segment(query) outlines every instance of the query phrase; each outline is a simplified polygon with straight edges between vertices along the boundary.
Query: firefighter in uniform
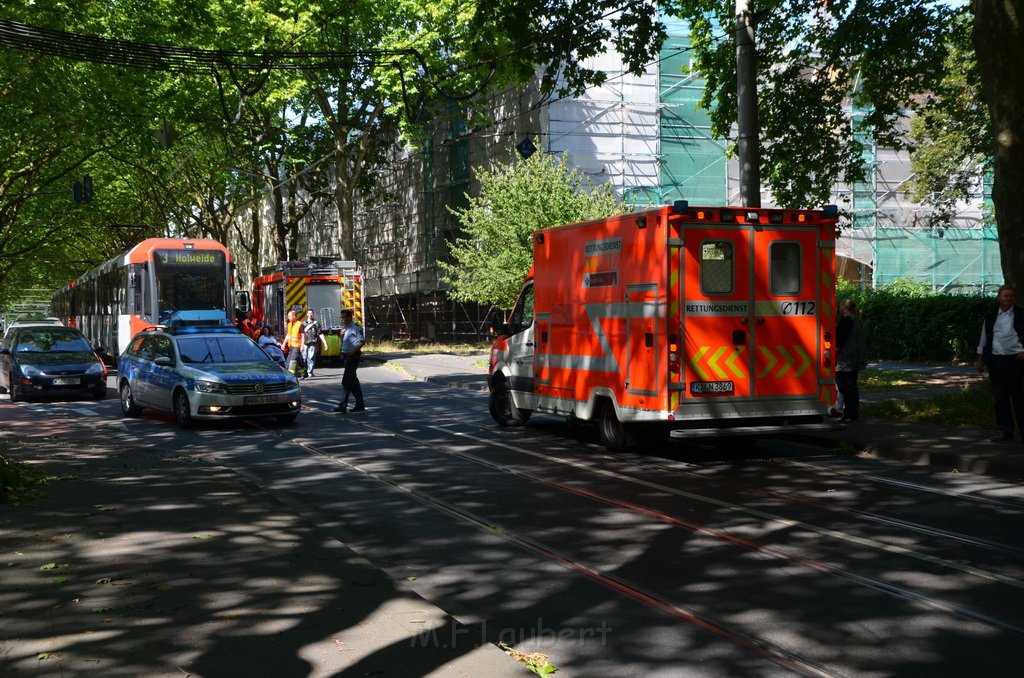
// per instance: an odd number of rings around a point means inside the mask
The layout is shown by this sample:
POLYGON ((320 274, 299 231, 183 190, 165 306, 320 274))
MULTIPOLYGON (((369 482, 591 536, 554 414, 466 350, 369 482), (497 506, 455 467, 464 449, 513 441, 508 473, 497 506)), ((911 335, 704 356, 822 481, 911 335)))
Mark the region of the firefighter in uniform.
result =
POLYGON ((286 361, 287 369, 293 373, 299 379, 302 374, 302 370, 301 355, 303 346, 302 333, 302 323, 297 317, 297 313, 293 310, 288 312, 287 317, 286 334, 283 342, 282 347, 286 355, 286 361))

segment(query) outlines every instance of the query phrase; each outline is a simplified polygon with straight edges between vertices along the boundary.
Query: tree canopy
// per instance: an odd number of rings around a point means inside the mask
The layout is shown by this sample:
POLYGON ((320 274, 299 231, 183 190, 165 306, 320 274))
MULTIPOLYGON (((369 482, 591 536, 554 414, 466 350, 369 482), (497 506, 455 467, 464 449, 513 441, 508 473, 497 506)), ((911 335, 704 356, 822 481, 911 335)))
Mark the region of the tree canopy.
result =
POLYGON ((468 197, 469 206, 450 211, 460 219, 463 234, 449 245, 453 264, 440 263, 454 299, 511 308, 533 261, 533 232, 541 228, 599 218, 621 212, 624 206, 615 199, 609 184, 591 186, 584 174, 570 167, 566 156, 559 157, 538 152, 523 160, 506 164, 498 163, 492 169, 476 168, 475 173, 480 185, 479 195, 468 197))
MULTIPOLYGON (((354 195, 373 188, 366 170, 382 161, 400 138, 414 145, 426 122, 462 108, 478 94, 524 83, 540 71, 546 91, 571 95, 606 77, 585 62, 612 44, 635 73, 655 59, 666 31, 647 0, 373 0, 206 0, 14 0, 0 10, 0 307, 26 287, 55 286, 149 234, 221 236, 231 230, 256 251, 267 236, 281 259, 294 250, 298 219, 318 201, 332 201, 343 257, 351 255, 354 195), (70 185, 85 173, 93 176, 96 200, 84 205, 70 203, 70 185), (273 215, 247 209, 268 192, 275 196, 273 215), (57 37, 25 42, 31 30, 64 32, 57 37), (331 169, 333 193, 324 192, 319 170, 331 169)), ((897 148, 912 142, 904 130, 907 112, 925 112, 915 131, 921 167, 935 166, 928 195, 950 195, 978 157, 992 158, 993 196, 1007 281, 1024 283, 1024 229, 1016 189, 1024 173, 1021 30, 1024 1, 953 3, 933 0, 754 0, 763 178, 781 205, 802 206, 824 202, 836 181, 862 178, 862 134, 897 148), (961 94, 980 90, 983 110, 961 94), (864 113, 851 123, 847 107, 851 101, 864 113), (948 145, 947 163, 934 148, 948 145), (973 55, 978 68, 963 70, 973 55)), ((736 115, 734 0, 655 0, 658 10, 690 21, 696 66, 707 81, 704 103, 711 110, 714 133, 728 140, 736 115)))
POLYGON ((577 92, 605 76, 581 63, 611 43, 621 47, 635 72, 654 56, 660 25, 645 2, 542 0, 512 3, 490 0, 285 0, 255 3, 245 0, 172 1, 168 0, 20 0, 0 7, 0 244, 0 307, 28 286, 56 286, 147 235, 220 236, 233 228, 253 248, 269 236, 280 259, 294 252, 298 221, 314 201, 332 200, 343 258, 351 257, 354 195, 373 187, 366 172, 390 152, 400 135, 415 145, 427 122, 485 91, 521 84, 535 76, 538 63, 550 91, 577 92), (94 177, 95 201, 73 206, 62 194, 85 172, 94 177), (270 217, 249 209, 249 223, 237 219, 266 191, 275 197, 270 217), (330 172, 334 193, 320 191, 326 171, 330 172), (623 19, 604 19, 615 9, 623 19))

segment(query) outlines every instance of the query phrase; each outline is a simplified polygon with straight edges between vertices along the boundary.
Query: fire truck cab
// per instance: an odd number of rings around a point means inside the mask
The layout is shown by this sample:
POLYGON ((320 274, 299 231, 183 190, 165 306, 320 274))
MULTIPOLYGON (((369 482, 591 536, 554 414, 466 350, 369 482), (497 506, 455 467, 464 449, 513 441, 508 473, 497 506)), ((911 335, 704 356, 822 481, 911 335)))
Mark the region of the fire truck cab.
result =
POLYGON ((262 275, 254 279, 245 330, 251 334, 257 334, 257 328, 267 325, 272 326, 280 340, 285 329, 287 312, 294 310, 302 320, 307 309, 315 312, 327 340, 327 348, 322 350, 320 359, 340 357, 340 311, 347 308, 353 310, 354 319, 362 325, 364 312, 362 288, 362 275, 353 261, 340 261, 329 267, 316 267, 305 261, 289 261, 265 268, 262 275))
POLYGON ((835 321, 834 254, 837 210, 750 209, 733 207, 692 207, 682 200, 674 205, 537 231, 534 235, 534 264, 515 307, 491 350, 489 382, 491 415, 502 426, 522 425, 534 411, 596 422, 604 446, 613 451, 652 436, 688 437, 782 433, 802 429, 831 427, 826 414, 834 396, 833 338, 835 321))

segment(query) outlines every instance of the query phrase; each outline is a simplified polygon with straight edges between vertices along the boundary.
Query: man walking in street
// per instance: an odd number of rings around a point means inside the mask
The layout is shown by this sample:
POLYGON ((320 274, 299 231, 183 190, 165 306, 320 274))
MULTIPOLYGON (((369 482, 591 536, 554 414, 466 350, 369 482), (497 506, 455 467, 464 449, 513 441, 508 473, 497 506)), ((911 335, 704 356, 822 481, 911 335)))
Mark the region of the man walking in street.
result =
POLYGON ((306 311, 306 320, 302 323, 301 330, 303 341, 303 355, 305 362, 305 377, 314 377, 314 365, 319 352, 320 344, 320 339, 322 332, 320 324, 316 318, 314 310, 310 309, 306 311))
POLYGON ((977 364, 979 372, 988 370, 995 403, 995 415, 1000 434, 990 439, 993 443, 1014 441, 1015 420, 1017 429, 1024 429, 1024 310, 1015 304, 1015 291, 1012 286, 1002 285, 997 294, 999 306, 985 317, 977 351, 978 355, 977 364))
POLYGON ((360 359, 361 349, 365 341, 363 327, 354 321, 352 310, 345 309, 340 312, 340 317, 343 327, 341 346, 344 368, 342 383, 343 391, 341 401, 334 411, 345 414, 348 410, 348 401, 351 394, 354 398, 355 402, 351 412, 361 412, 365 410, 361 385, 358 379, 357 372, 360 359))

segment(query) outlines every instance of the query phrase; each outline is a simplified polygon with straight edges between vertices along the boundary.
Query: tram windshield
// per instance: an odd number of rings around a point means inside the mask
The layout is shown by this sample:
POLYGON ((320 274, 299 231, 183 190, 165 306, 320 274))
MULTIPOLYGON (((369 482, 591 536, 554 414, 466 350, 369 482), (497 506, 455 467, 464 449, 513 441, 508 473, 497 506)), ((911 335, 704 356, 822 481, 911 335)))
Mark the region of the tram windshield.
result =
POLYGON ((228 296, 225 254, 215 250, 157 250, 154 254, 154 268, 159 298, 159 314, 162 321, 182 311, 217 310, 224 311, 228 296))

